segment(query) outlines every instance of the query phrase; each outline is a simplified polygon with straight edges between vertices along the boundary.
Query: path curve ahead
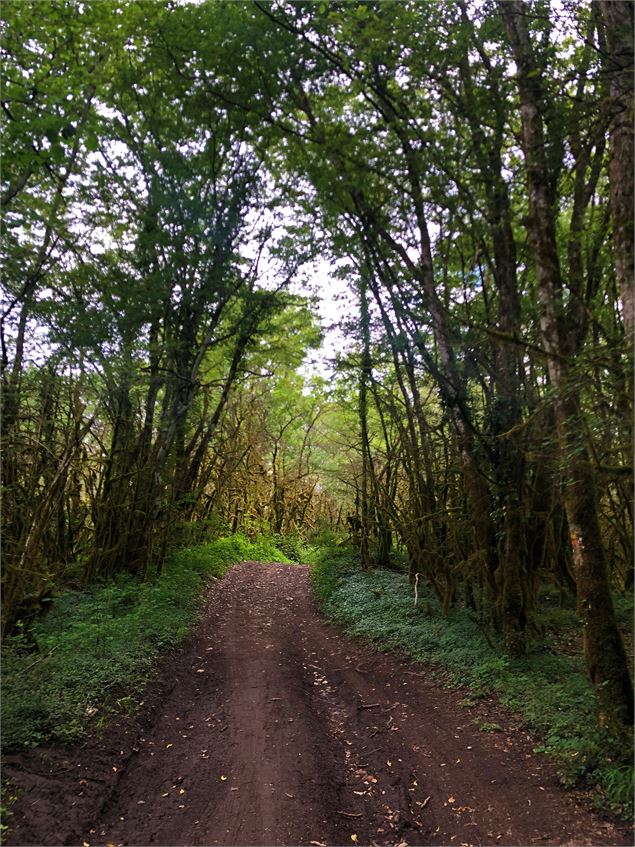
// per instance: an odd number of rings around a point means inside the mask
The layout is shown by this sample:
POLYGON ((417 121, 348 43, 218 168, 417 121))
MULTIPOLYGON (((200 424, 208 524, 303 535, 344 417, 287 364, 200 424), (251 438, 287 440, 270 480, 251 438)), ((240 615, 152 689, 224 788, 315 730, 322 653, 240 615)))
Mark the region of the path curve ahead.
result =
POLYGON ((559 787, 551 764, 531 753, 532 741, 519 730, 483 734, 475 723, 476 710, 461 706, 462 693, 440 689, 427 680, 423 668, 346 638, 322 620, 313 605, 307 567, 248 562, 236 567, 210 590, 201 624, 182 650, 169 659, 163 667, 160 694, 143 718, 114 728, 108 748, 108 736, 78 753, 76 801, 71 804, 55 797, 55 783, 34 784, 17 802, 13 843, 73 843, 77 830, 86 844, 164 845, 429 845, 633 844, 628 828, 613 825, 580 808, 559 787), (53 817, 47 832, 34 830, 36 818, 46 819, 47 808, 53 817), (92 820, 88 815, 87 797, 92 797, 92 820))

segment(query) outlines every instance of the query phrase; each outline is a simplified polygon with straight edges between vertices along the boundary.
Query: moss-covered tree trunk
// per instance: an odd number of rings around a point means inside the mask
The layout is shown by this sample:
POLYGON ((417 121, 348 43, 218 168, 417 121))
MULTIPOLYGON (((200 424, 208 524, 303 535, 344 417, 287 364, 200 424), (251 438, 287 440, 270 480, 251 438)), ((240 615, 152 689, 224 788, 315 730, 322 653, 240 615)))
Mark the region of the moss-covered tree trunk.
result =
POLYGON ((635 163, 633 130, 634 110, 634 55, 633 42, 634 4, 628 0, 601 0, 599 7, 605 28, 606 46, 603 56, 605 69, 608 77, 611 108, 609 178, 615 269, 621 297, 624 326, 629 346, 632 350, 635 327, 634 262, 634 173, 635 163))
POLYGON ((499 6, 516 64, 522 127, 521 137, 527 176, 529 208, 529 233, 534 254, 540 311, 540 327, 550 381, 555 391, 554 408, 560 454, 565 476, 564 497, 573 550, 578 598, 578 612, 582 621, 585 656, 589 675, 597 690, 600 704, 600 722, 617 729, 633 723, 633 689, 624 648, 615 618, 597 509, 595 474, 582 425, 577 386, 570 374, 570 339, 563 302, 562 280, 556 236, 555 211, 549 187, 553 183, 551 170, 547 162, 540 67, 536 62, 526 20, 526 5, 518 0, 504 0, 499 6))

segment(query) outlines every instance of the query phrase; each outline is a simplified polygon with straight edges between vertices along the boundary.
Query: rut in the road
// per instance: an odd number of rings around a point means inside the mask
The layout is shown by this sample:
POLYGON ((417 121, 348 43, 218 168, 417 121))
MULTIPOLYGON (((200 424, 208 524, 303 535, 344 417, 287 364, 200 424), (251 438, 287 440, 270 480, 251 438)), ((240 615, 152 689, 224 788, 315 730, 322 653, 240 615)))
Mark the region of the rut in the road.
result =
MULTIPOLYGON (((463 694, 439 689, 426 680, 425 669, 347 639, 321 620, 311 599, 308 569, 296 565, 243 563, 212 589, 202 622, 183 650, 166 663, 161 682, 165 695, 141 732, 115 735, 117 746, 130 745, 110 766, 117 769, 93 819, 82 821, 76 807, 72 824, 58 821, 46 832, 36 832, 22 820, 27 801, 21 802, 16 833, 17 843, 56 843, 61 831, 72 841, 77 824, 87 844, 232 845, 387 844, 631 844, 625 833, 576 806, 559 787, 552 767, 531 753, 532 742, 520 732, 483 735, 473 723, 470 711, 457 705, 463 694)), ((101 775, 90 771, 90 748, 81 752, 79 768, 86 786, 101 775)), ((55 792, 49 784, 41 809, 54 808, 55 792)), ((97 768, 106 769, 102 739, 97 768)), ((58 817, 65 805, 58 796, 58 817)))

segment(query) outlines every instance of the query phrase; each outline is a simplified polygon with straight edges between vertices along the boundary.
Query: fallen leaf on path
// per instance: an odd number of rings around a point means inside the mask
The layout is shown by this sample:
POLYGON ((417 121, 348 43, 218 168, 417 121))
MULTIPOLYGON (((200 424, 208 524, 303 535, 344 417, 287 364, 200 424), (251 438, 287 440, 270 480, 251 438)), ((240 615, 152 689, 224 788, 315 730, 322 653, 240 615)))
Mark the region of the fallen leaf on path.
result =
POLYGON ((185 794, 185 789, 181 788, 179 791, 180 796, 181 795, 185 794))
POLYGON ((455 798, 453 796, 449 796, 451 797, 448 797, 448 803, 452 804, 456 802, 455 798))
POLYGON ((199 673, 203 673, 206 671, 203 669, 199 669, 195 672, 199 673))
POLYGON ((173 743, 167 743, 165 749, 171 749, 169 748, 173 747, 173 743))
POLYGON ((222 781, 226 781, 227 780, 227 776, 223 775, 222 775, 218 778, 222 781))
MULTIPOLYGON (((351 834, 351 840, 355 843, 359 842, 358 841, 358 836, 355 834, 351 834)), ((88 847, 88 845, 85 846, 88 847)))
POLYGON ((165 798, 169 796, 169 792, 166 792, 162 794, 162 797, 165 798))

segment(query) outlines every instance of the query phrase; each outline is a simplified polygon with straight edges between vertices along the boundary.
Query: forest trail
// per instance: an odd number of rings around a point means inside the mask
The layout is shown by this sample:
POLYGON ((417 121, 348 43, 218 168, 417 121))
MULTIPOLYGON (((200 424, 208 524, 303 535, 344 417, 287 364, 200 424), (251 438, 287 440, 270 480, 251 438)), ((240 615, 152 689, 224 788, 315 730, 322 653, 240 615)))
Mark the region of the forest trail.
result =
POLYGON ((50 777, 28 757, 10 759, 5 770, 22 787, 8 840, 10 844, 59 844, 214 845, 453 844, 457 845, 632 844, 628 828, 616 826, 582 809, 558 785, 552 765, 531 753, 532 741, 519 730, 483 733, 475 721, 483 707, 467 708, 458 704, 465 694, 438 688, 426 679, 425 669, 342 636, 321 619, 312 603, 308 567, 248 562, 234 568, 224 580, 210 588, 200 625, 183 647, 163 664, 161 678, 149 685, 141 714, 117 721, 107 733, 74 751, 49 752, 48 764, 58 775, 50 777))

